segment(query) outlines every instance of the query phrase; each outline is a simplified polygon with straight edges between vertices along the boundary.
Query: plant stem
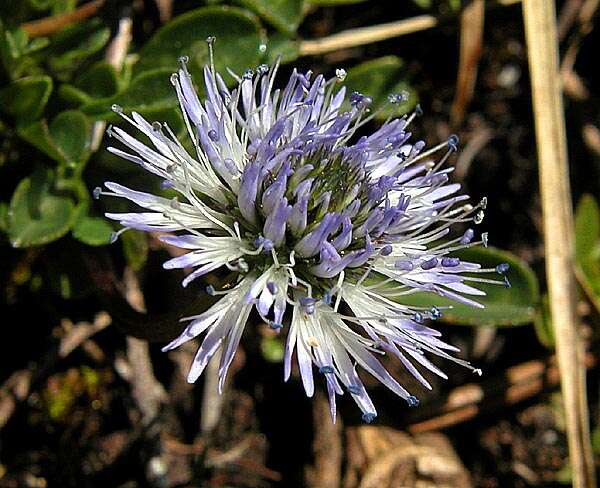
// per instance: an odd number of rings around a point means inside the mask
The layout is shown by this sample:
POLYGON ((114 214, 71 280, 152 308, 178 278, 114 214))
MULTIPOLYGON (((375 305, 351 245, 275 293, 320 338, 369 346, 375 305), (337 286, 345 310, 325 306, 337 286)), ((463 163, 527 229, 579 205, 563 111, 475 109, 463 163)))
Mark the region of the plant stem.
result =
POLYGON ((21 28, 26 31, 30 38, 47 36, 61 30, 69 25, 86 19, 94 15, 104 4, 106 0, 94 0, 79 7, 73 11, 21 24, 21 28))
POLYGON ((532 89, 543 215, 546 265, 552 320, 555 328, 556 344, 565 414, 570 457, 575 487, 596 487, 593 459, 590 442, 588 409, 586 399, 585 372, 582 360, 582 343, 578 335, 574 273, 573 219, 571 202, 564 117, 558 59, 558 42, 554 1, 547 0, 522 0, 532 89))

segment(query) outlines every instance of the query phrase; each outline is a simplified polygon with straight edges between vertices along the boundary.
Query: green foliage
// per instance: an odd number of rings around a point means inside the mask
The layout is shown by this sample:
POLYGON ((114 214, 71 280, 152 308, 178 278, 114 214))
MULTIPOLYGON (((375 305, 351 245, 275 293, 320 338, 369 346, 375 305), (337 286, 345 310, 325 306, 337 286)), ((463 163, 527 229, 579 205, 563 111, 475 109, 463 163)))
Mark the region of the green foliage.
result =
POLYGON ((47 58, 48 67, 57 79, 62 80, 66 80, 74 74, 88 58, 98 52, 106 45, 110 38, 110 29, 102 24, 97 18, 96 19, 68 28, 54 36, 50 45, 47 50, 48 60, 47 58))
POLYGON ((351 4, 355 4, 364 2, 367 0, 308 0, 308 3, 318 6, 334 6, 351 4))
POLYGON ((72 230, 73 237, 85 244, 95 246, 105 245, 109 243, 113 232, 113 228, 106 219, 99 217, 91 216, 83 214, 76 222, 72 230))
POLYGON ((304 11, 305 4, 304 0, 241 0, 241 3, 258 14, 269 23, 279 30, 292 35, 296 30, 302 20, 304 11))
POLYGON ((276 62, 277 59, 281 59, 281 63, 290 63, 296 60, 299 56, 299 41, 283 33, 277 32, 269 36, 266 52, 266 62, 272 65, 276 62))
POLYGON ((539 303, 539 288, 536 276, 526 263, 510 253, 493 248, 473 247, 455 254, 463 260, 479 263, 484 267, 493 268, 500 263, 506 262, 511 266, 507 275, 510 280, 511 288, 507 288, 502 285, 484 284, 476 283, 477 287, 486 292, 486 297, 471 297, 484 305, 485 309, 480 309, 458 303, 449 299, 443 298, 435 294, 426 292, 401 297, 396 300, 404 304, 427 307, 453 307, 443 311, 442 320, 451 323, 476 326, 492 326, 497 327, 516 326, 530 323, 535 319, 537 307, 539 303))
POLYGON ((50 77, 44 75, 42 76, 35 76, 25 77, 15 81, 0 90, 0 108, 8 114, 14 117, 21 123, 37 119, 43 111, 47 103, 53 88, 53 83, 50 77))
POLYGON ((534 322, 534 328, 537 337, 541 344, 550 349, 554 349, 555 341, 554 331, 550 312, 548 295, 544 295, 541 301, 541 305, 538 310, 534 322))
POLYGON ((0 57, 6 73, 10 79, 14 80, 22 77, 25 71, 35 65, 34 54, 48 46, 49 42, 48 38, 37 38, 30 41, 25 31, 19 28, 10 30, 4 28, 2 20, 0 17, 0 57))
POLYGON ((581 286, 588 297, 599 312, 600 310, 600 210, 596 201, 593 196, 587 194, 582 197, 577 206, 575 218, 576 275, 581 286))
MULTIPOLYGON (((396 56, 386 56, 365 62, 349 69, 344 83, 349 93, 356 91, 373 98, 372 111, 381 110, 377 115, 378 120, 385 119, 391 115, 401 115, 412 109, 416 103, 416 95, 403 76, 403 61, 396 56), (387 99, 388 95, 401 93, 406 91, 408 101, 397 104, 390 104, 387 99)), ((349 104, 346 100, 344 109, 350 109, 349 104)))
POLYGON ((111 106, 115 104, 121 106, 125 112, 137 111, 145 115, 149 115, 162 110, 175 108, 178 103, 176 95, 170 80, 172 69, 161 68, 143 72, 132 80, 128 86, 112 97, 94 100, 81 106, 81 110, 97 120, 116 120, 117 116, 111 111, 111 106))
POLYGON ((49 124, 44 120, 39 120, 27 126, 20 128, 19 133, 21 137, 56 161, 71 166, 85 163, 88 159, 91 139, 91 125, 87 117, 80 111, 70 110, 59 113, 49 124))
POLYGON ((36 246, 48 243, 61 237, 67 233, 73 224, 75 213, 75 206, 73 200, 56 189, 54 174, 51 170, 38 169, 29 177, 22 180, 17 187, 11 198, 8 217, 8 233, 13 247, 21 247, 36 246))
POLYGON ((161 28, 140 50, 139 60, 134 67, 135 74, 161 67, 174 71, 178 68, 178 59, 182 56, 189 56, 189 68, 197 80, 201 80, 201 72, 203 67, 209 60, 206 38, 210 36, 216 36, 215 50, 219 54, 214 58, 217 71, 224 72, 228 68, 240 75, 246 68, 254 68, 258 65, 262 55, 260 46, 266 42, 258 19, 248 11, 234 7, 216 6, 199 8, 179 16, 161 28))

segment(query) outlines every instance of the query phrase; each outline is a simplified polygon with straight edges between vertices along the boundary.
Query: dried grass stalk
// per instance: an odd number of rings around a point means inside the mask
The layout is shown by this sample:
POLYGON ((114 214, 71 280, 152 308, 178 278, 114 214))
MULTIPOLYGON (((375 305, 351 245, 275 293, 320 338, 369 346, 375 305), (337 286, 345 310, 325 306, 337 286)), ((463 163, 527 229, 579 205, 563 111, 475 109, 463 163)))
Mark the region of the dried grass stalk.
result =
POLYGON ((568 167, 565 128, 558 60, 558 42, 554 1, 549 0, 523 0, 523 7, 532 90, 539 168, 543 215, 546 264, 551 311, 555 328, 556 344, 567 427, 569 449, 575 487, 596 487, 589 431, 589 422, 585 384, 585 372, 582 359, 583 348, 578 333, 575 299, 573 222, 568 167))

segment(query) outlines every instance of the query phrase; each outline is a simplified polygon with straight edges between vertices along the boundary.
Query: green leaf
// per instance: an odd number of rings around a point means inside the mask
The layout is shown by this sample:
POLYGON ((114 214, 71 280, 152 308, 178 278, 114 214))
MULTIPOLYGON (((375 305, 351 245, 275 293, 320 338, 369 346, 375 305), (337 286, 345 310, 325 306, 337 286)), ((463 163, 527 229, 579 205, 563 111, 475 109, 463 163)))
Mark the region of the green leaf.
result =
POLYGON ((580 199, 577 206, 575 218, 576 257, 578 261, 588 258, 598 246, 600 242, 600 210, 593 196, 589 194, 585 194, 580 199))
POLYGON ((209 62, 208 49, 205 39, 210 36, 215 36, 215 61, 216 69, 224 74, 227 67, 240 75, 246 68, 255 68, 260 61, 261 53, 260 47, 265 41, 260 24, 254 15, 244 9, 222 6, 213 6, 196 9, 179 16, 161 28, 140 50, 138 63, 134 66, 134 74, 162 67, 175 71, 178 67, 178 59, 182 56, 188 56, 190 61, 188 66, 197 83, 202 80, 201 73, 203 66, 209 62))
POLYGON ((540 343, 549 349, 554 349, 555 341, 554 332, 549 305, 549 300, 548 295, 544 295, 541 301, 541 305, 539 308, 534 321, 534 329, 540 343))
POLYGON ((95 100, 82 106, 81 110, 96 119, 116 120, 118 117, 110 110, 113 104, 121 106, 125 112, 135 111, 146 114, 176 107, 178 103, 176 93, 170 81, 172 70, 162 68, 145 72, 138 76, 122 91, 113 97, 95 100))
POLYGON ((110 29, 106 27, 96 18, 87 22, 75 25, 54 36, 51 45, 48 50, 48 65, 57 78, 64 81, 70 78, 74 72, 80 68, 81 64, 94 54, 98 52, 106 45, 110 38, 110 29))
POLYGON ((103 60, 93 65, 79 76, 75 81, 74 85, 81 90, 93 98, 104 98, 114 96, 118 90, 118 80, 115 68, 103 60))
POLYGON ((54 176, 51 170, 45 169, 38 169, 31 176, 24 179, 19 183, 11 199, 9 210, 8 234, 13 246, 19 248, 41 245, 58 239, 67 233, 73 224, 75 212, 75 205, 69 197, 57 193, 54 189, 54 176))
POLYGON ((304 4, 304 0, 241 0, 242 4, 255 12, 276 28, 284 32, 291 34, 295 32, 303 18, 304 4))
POLYGON ((81 111, 69 110, 60 113, 53 119, 49 126, 49 132, 54 145, 63 156, 65 161, 72 164, 86 161, 89 154, 91 139, 91 125, 87 117, 81 111))
POLYGON ((128 230, 121 235, 120 239, 122 243, 123 251, 127 262, 133 270, 137 271, 143 267, 147 260, 148 254, 148 247, 147 234, 137 230, 128 230))
POLYGON ((73 228, 72 231, 73 236, 78 240, 88 245, 95 246, 105 245, 110 243, 111 237, 114 230, 107 220, 101 217, 97 217, 86 215, 84 215, 78 219, 73 228))
POLYGON ((308 0, 308 3, 318 6, 334 6, 354 4, 365 2, 367 0, 308 0))
POLYGON ((49 125, 45 120, 41 120, 27 126, 19 128, 18 132, 21 137, 56 161, 72 166, 83 163, 87 160, 90 154, 91 130, 91 125, 87 117, 82 112, 72 110, 62 112, 55 117, 49 125))
POLYGON ((478 326, 493 326, 497 327, 522 325, 530 323, 534 320, 539 302, 539 288, 536 276, 526 263, 510 253, 493 248, 473 247, 454 254, 463 260, 480 264, 486 268, 493 268, 500 263, 504 262, 510 264, 510 269, 507 274, 512 286, 508 289, 502 285, 485 284, 475 283, 476 287, 486 292, 487 296, 483 297, 472 297, 484 305, 484 309, 464 305, 428 292, 419 293, 396 298, 399 303, 416 306, 430 307, 434 306, 441 307, 451 306, 451 309, 443 310, 442 320, 451 323, 478 326))
POLYGON ((7 232, 8 228, 8 216, 9 208, 7 203, 5 202, 0 202, 0 231, 7 232))
POLYGON ((580 200, 577 206, 575 220, 576 276, 578 281, 586 295, 600 313, 600 211, 594 198, 590 195, 584 195, 580 200))
MULTIPOLYGON (((377 115, 377 119, 384 119, 391 115, 402 115, 410 110, 415 106, 417 97, 414 91, 402 77, 404 62, 396 56, 386 56, 362 63, 348 70, 347 76, 344 82, 348 94, 356 91, 373 98, 372 112, 382 107, 381 112, 377 115), (408 95, 408 101, 397 104, 390 104, 386 98, 391 94, 397 94, 405 91, 408 95)), ((346 111, 350 108, 348 100, 344 103, 346 111)))
POLYGON ((285 34, 278 32, 276 32, 269 37, 266 52, 265 50, 266 61, 272 66, 280 56, 282 63, 288 63, 292 62, 298 58, 300 53, 299 49, 300 45, 299 41, 291 38, 285 34))
POLYGON ((6 87, 0 90, 0 108, 10 115, 15 117, 21 122, 36 120, 41 114, 47 102, 52 91, 53 84, 51 77, 45 76, 33 76, 22 78, 13 82, 6 87))
POLYGON ((37 10, 41 11, 50 9, 55 2, 55 0, 28 0, 29 5, 34 9, 37 10))

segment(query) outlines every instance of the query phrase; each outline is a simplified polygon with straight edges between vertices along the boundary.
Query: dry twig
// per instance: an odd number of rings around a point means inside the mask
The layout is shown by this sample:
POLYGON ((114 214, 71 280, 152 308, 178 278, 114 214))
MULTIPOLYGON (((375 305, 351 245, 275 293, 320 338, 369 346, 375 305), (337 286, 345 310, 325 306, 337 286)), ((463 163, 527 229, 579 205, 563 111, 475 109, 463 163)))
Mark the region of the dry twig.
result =
POLYGON ((570 457, 575 487, 595 487, 595 474, 589 434, 589 421, 582 356, 582 343, 578 335, 574 271, 573 218, 572 214, 564 117, 558 62, 558 41, 554 3, 546 0, 523 0, 523 8, 532 88, 544 226, 544 235, 547 273, 551 312, 555 328, 556 346, 561 379, 561 385, 566 418, 570 457))
MULTIPOLYGON (((439 19, 432 15, 426 14, 410 18, 373 26, 351 29, 318 39, 310 40, 305 40, 300 43, 299 52, 301 56, 315 55, 319 55, 343 49, 360 46, 429 29, 438 25, 439 19)), ((498 0, 496 3, 503 6, 509 6, 517 3, 521 0, 498 0)))
MULTIPOLYGON (((108 46, 105 57, 106 61, 114 67, 117 72, 122 69, 127 53, 132 37, 132 19, 127 17, 120 19, 117 33, 115 37, 108 46)), ((91 150, 94 152, 99 149, 106 127, 106 121, 97 121, 94 125, 92 131, 92 137, 91 150)))
MULTIPOLYGON (((508 405, 513 405, 532 397, 547 388, 557 385, 560 379, 555 356, 546 361, 538 360, 533 360, 511 367, 501 376, 483 382, 464 385, 456 388, 448 395, 447 400, 442 406, 436 405, 430 408, 424 407, 418 414, 422 420, 411 423, 407 430, 413 433, 432 431, 449 427, 470 420, 483 412, 508 405)), ((586 367, 593 367, 597 360, 589 354, 586 358, 586 367)))
POLYGON ((59 344, 54 346, 42 356, 46 360, 41 364, 32 365, 29 369, 15 371, 0 387, 0 430, 7 423, 19 403, 27 399, 33 386, 38 383, 49 374, 58 360, 65 358, 80 346, 91 342, 91 337, 111 324, 111 317, 105 312, 99 312, 94 319, 94 323, 82 322, 74 325, 68 321, 63 321, 63 328, 66 332, 59 344))
POLYGON ((342 437, 343 427, 339 417, 334 425, 331 420, 329 409, 329 403, 323 392, 319 391, 315 395, 313 408, 314 430, 315 435, 313 443, 313 447, 315 463, 314 468, 311 472, 310 486, 317 488, 338 488, 341 484, 342 448, 342 437))
POLYGON ((460 21, 460 50, 457 81, 456 91, 451 110, 451 117, 452 125, 457 126, 461 123, 464 117, 465 111, 473 96, 477 74, 479 61, 482 51, 484 22, 485 16, 485 5, 483 0, 475 0, 467 5, 461 14, 460 21))
POLYGON ((59 31, 71 24, 84 20, 96 14, 106 1, 104 0, 93 0, 79 7, 73 11, 25 23, 20 26, 27 33, 30 38, 47 36, 59 31))

